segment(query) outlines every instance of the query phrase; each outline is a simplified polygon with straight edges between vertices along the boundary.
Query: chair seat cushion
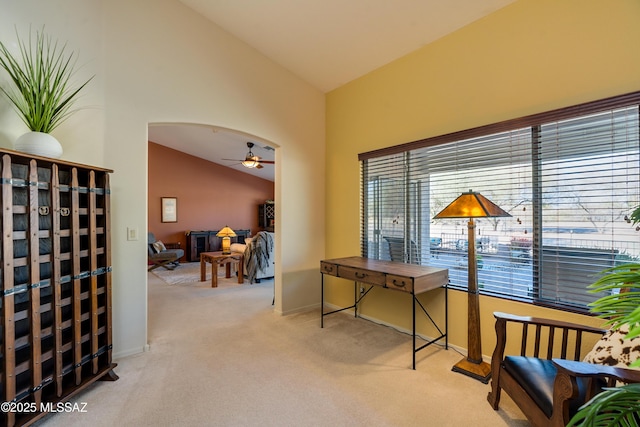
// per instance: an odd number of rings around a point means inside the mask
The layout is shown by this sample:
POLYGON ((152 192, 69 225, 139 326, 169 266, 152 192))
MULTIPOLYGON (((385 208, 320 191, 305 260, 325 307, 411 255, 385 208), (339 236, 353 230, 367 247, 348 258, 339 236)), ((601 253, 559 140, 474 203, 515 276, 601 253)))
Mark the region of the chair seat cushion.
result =
MULTIPOLYGON (((550 418, 553 412, 553 388, 557 370, 552 361, 533 357, 515 356, 506 356, 503 362, 503 367, 524 389, 541 410, 550 418)), ((570 413, 574 414, 585 399, 586 385, 586 379, 582 378, 577 378, 579 393, 578 398, 573 401, 570 405, 570 413)))
POLYGON ((184 251, 181 249, 169 249, 162 252, 150 255, 151 260, 171 260, 178 259, 184 255, 184 251))

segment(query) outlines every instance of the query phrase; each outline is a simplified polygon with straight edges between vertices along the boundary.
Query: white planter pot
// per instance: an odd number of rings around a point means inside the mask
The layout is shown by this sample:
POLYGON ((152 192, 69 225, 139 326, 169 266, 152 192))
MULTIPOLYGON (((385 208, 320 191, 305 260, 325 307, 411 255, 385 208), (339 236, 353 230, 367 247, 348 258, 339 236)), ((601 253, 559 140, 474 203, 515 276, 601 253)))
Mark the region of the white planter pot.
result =
POLYGON ((56 138, 47 133, 33 132, 28 132, 18 137, 14 144, 14 148, 18 151, 30 154, 52 158, 59 158, 63 155, 63 150, 61 145, 56 138))

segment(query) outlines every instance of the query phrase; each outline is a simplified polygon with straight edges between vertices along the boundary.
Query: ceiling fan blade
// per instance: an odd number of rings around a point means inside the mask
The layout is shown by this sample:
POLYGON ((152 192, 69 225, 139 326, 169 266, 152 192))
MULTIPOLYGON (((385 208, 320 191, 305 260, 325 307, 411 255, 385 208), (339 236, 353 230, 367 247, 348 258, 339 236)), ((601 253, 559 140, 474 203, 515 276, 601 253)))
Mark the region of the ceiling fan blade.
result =
POLYGON ((264 167, 265 166, 261 166, 263 165, 259 163, 258 164, 256 167, 256 169, 260 169, 264 167))
POLYGON ((243 159, 228 159, 224 158, 220 160, 234 161, 241 162, 245 160, 243 159))
POLYGON ((275 161, 263 160, 258 161, 261 163, 268 164, 275 164, 275 161))

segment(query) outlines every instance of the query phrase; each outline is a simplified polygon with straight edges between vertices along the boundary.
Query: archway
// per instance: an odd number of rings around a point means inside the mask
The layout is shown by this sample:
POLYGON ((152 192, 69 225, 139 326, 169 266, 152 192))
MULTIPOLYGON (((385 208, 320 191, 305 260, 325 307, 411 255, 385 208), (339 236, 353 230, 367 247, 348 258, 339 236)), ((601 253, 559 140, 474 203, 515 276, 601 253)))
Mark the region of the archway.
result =
MULTIPOLYGON (((251 229, 251 235, 259 231, 258 214, 258 205, 268 200, 276 200, 277 161, 279 146, 262 138, 240 131, 208 125, 177 123, 150 123, 148 127, 148 174, 147 197, 148 229, 153 231, 157 238, 164 241, 178 241, 186 248, 185 231, 217 229, 227 225, 241 229, 251 229), (172 223, 161 222, 160 197, 171 197, 177 199, 177 221, 172 223), (255 155, 275 163, 266 163, 262 168, 248 169, 240 164, 248 152, 247 141, 254 144, 252 150, 255 155)), ((281 284, 280 269, 276 268, 274 281, 276 309, 280 306, 281 284)), ((277 266, 280 261, 280 246, 276 243, 274 253, 277 266)), ((275 242, 279 241, 279 227, 275 226, 275 242)))

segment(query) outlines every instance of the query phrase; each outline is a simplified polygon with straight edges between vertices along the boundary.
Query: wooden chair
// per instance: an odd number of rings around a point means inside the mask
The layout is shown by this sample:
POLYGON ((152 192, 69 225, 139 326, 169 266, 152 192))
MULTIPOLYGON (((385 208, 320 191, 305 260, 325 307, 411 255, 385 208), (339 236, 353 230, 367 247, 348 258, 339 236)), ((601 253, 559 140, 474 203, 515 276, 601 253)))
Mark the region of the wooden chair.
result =
MULTIPOLYGON (((491 389, 487 398, 493 409, 498 410, 502 389, 506 392, 518 406, 534 427, 565 426, 580 406, 602 390, 602 386, 615 386, 616 381, 633 382, 640 382, 640 371, 581 362, 582 357, 583 338, 589 335, 600 337, 607 331, 598 328, 547 319, 518 316, 495 312, 497 343, 492 357, 491 368, 492 374, 491 389), (514 338, 520 345, 520 354, 515 356, 505 355, 508 325, 515 325, 516 330, 521 326, 521 333, 516 333, 514 338)), ((510 326, 508 333, 512 333, 514 326, 510 326)))

